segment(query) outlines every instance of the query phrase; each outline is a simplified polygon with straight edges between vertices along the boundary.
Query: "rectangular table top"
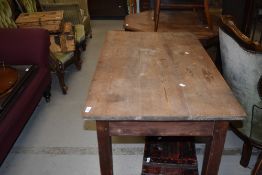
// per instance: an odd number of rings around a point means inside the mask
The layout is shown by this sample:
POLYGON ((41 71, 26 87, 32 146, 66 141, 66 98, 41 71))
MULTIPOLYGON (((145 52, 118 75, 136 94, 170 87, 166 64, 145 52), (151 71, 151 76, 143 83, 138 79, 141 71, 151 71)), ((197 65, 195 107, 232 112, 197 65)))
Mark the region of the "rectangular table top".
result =
POLYGON ((242 120, 246 115, 243 109, 228 86, 197 38, 193 34, 187 33, 129 32, 111 31, 107 34, 93 81, 90 88, 85 107, 82 114, 86 120, 112 120, 161 121, 208 120, 242 120))

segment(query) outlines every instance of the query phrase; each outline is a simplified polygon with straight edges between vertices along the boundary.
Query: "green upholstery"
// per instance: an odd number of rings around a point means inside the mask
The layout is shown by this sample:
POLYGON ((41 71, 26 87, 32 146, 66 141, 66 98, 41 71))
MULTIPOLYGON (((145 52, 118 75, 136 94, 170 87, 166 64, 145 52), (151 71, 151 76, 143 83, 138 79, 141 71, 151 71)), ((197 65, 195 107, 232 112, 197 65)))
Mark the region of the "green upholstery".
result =
MULTIPOLYGON (((80 13, 76 13, 76 10, 79 10, 79 6, 76 4, 68 4, 56 3, 55 5, 51 4, 47 9, 45 5, 43 9, 44 11, 53 10, 64 10, 64 21, 69 21, 73 23, 74 24, 78 24, 80 23, 79 19, 80 17, 80 13)), ((19 6, 23 9, 25 9, 25 12, 29 13, 32 12, 36 12, 37 10, 36 5, 36 1, 34 0, 17 0, 19 6)), ((72 58, 72 54, 74 53, 62 53, 64 54, 59 53, 55 53, 51 56, 58 60, 62 62, 62 63, 66 62, 72 58)), ((76 42, 78 42, 79 43, 84 41, 85 39, 85 32, 80 29, 79 29, 75 31, 77 39, 76 37, 76 42)), ((82 28, 80 27, 82 26, 78 27, 76 28, 82 28)))
POLYGON ((63 64, 64 64, 70 60, 71 60, 74 55, 74 52, 62 53, 63 52, 59 53, 58 52, 56 53, 51 53, 51 56, 52 58, 57 60, 63 64))
POLYGON ((15 28, 17 27, 12 17, 12 11, 9 4, 7 0, 0 0, 0 28, 15 28))
POLYGON ((82 23, 82 21, 80 9, 79 4, 75 3, 41 3, 42 9, 45 11, 64 10, 64 21, 68 21, 72 23, 75 27, 76 42, 79 44, 85 42, 86 36, 85 27, 82 23))
MULTIPOLYGON (((65 52, 67 53, 54 52, 50 51, 50 66, 53 71, 55 71, 59 80, 59 83, 63 93, 66 94, 68 88, 65 84, 64 77, 64 71, 66 67, 73 63, 75 64, 77 69, 80 70, 81 68, 81 61, 78 49, 74 52, 65 52)), ((17 27, 12 19, 12 12, 7 0, 0 0, 0 27, 17 27)), ((22 12, 37 12, 38 2, 35 1, 37 0, 16 0, 17 3, 19 7, 22 12)), ((80 42, 83 38, 85 38, 84 26, 80 27, 76 27, 78 32, 80 32, 76 34, 77 39, 75 40, 80 42)))
POLYGON ((24 7, 21 8, 24 8, 24 12, 30 13, 33 12, 37 12, 36 1, 37 0, 18 0, 16 1, 20 1, 20 5, 24 7))
POLYGON ((65 3, 78 3, 80 7, 80 10, 82 19, 82 23, 85 27, 85 31, 87 35, 91 35, 92 32, 91 27, 90 20, 90 16, 88 8, 88 0, 55 0, 56 2, 65 3))
POLYGON ((80 43, 85 41, 85 30, 84 25, 78 24, 79 25, 75 25, 74 28, 75 34, 75 38, 77 43, 80 43))

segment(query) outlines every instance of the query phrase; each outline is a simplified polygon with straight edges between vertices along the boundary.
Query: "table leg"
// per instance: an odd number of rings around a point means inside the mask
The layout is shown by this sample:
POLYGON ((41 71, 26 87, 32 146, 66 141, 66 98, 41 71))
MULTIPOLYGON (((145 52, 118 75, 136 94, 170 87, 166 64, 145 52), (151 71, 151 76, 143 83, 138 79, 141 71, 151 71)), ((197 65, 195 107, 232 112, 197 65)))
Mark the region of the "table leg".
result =
POLYGON ((225 140, 226 136, 226 133, 228 128, 229 122, 223 121, 217 121, 214 126, 213 133, 213 135, 208 144, 206 144, 204 161, 203 162, 202 171, 202 175, 217 175, 218 173, 220 163, 224 147, 225 140))
POLYGON ((98 144, 99 153, 100 167, 101 175, 113 175, 113 168, 112 151, 112 146, 111 137, 109 134, 109 122, 103 121, 96 121, 97 132, 98 144))

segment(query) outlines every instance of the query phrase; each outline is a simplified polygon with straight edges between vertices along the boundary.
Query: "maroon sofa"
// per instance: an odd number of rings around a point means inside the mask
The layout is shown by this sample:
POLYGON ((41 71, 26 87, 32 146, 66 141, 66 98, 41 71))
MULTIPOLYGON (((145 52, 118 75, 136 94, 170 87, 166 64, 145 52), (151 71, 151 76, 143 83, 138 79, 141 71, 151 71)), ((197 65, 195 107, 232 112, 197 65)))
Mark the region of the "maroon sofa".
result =
POLYGON ((34 76, 31 77, 30 82, 26 86, 12 105, 0 120, 0 165, 2 164, 5 158, 15 142, 20 133, 38 104, 44 93, 47 99, 48 99, 50 95, 51 77, 49 68, 48 64, 49 48, 50 43, 49 39, 49 35, 47 31, 42 29, 0 29, 0 62, 4 61, 5 64, 18 65, 37 65, 38 68, 34 76))

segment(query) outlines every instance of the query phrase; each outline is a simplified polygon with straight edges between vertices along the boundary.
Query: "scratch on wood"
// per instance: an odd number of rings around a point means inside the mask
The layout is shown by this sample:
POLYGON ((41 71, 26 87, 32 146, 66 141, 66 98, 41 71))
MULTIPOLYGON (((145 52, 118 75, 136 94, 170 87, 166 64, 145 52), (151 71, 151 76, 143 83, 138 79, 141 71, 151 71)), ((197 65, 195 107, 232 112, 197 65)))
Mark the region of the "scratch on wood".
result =
POLYGON ((164 91, 166 100, 168 103, 168 98, 167 93, 165 88, 164 86, 164 91))

